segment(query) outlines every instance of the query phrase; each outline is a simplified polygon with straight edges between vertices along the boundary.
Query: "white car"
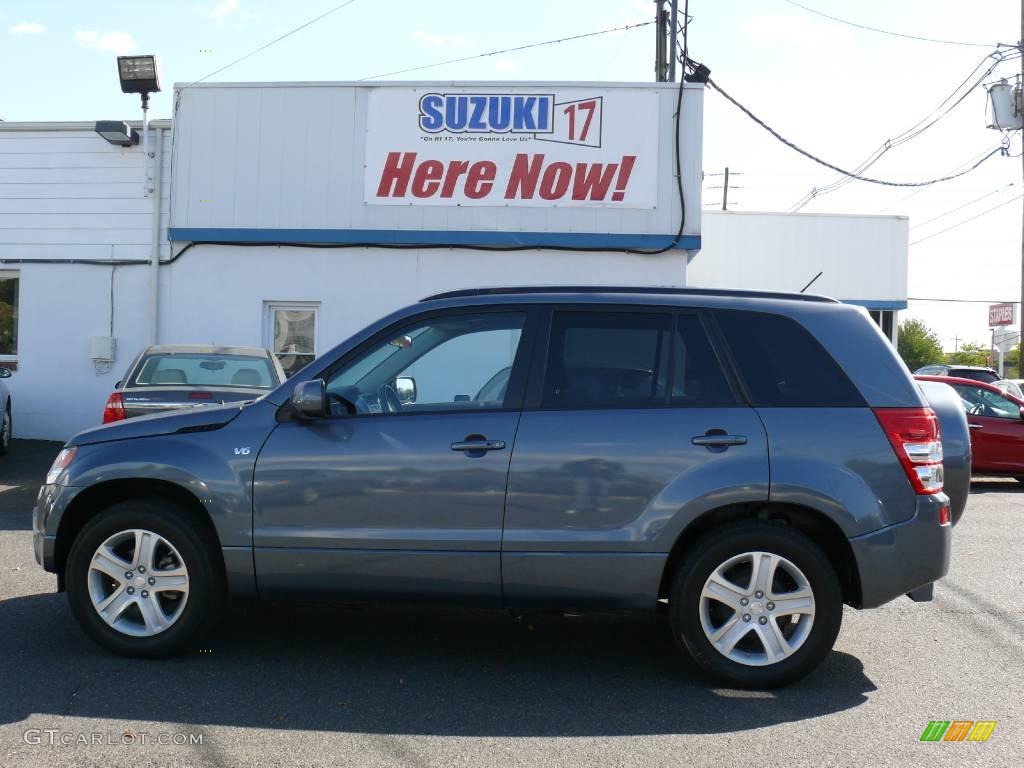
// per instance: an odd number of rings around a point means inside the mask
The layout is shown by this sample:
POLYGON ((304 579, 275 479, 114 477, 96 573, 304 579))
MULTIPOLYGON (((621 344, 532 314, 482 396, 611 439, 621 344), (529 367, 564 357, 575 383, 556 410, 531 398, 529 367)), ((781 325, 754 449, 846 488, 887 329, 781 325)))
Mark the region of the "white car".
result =
POLYGON ((11 370, 6 368, 0 367, 0 455, 6 454, 9 449, 12 436, 12 407, 10 394, 3 380, 11 377, 11 370))
POLYGON ((996 387, 1020 399, 1024 399, 1024 390, 1021 389, 1024 387, 1024 380, 1020 379, 1002 379, 991 383, 996 387))

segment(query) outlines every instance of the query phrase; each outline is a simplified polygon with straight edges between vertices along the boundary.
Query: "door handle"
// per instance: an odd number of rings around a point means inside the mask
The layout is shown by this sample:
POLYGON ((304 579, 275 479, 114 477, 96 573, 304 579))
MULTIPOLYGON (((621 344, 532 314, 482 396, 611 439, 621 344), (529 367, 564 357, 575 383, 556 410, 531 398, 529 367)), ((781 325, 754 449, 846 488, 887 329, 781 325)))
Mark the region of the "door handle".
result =
POLYGON ((450 447, 454 451, 464 451, 468 452, 481 451, 501 450, 505 448, 505 442, 500 440, 464 440, 466 441, 453 442, 450 447))
POLYGON ((693 445, 704 446, 711 448, 720 447, 725 447, 737 445, 745 445, 748 441, 746 436, 740 435, 734 435, 723 433, 715 433, 698 436, 694 436, 691 440, 693 445))
POLYGON ((983 429, 983 425, 979 424, 970 424, 969 422, 969 429, 983 429))

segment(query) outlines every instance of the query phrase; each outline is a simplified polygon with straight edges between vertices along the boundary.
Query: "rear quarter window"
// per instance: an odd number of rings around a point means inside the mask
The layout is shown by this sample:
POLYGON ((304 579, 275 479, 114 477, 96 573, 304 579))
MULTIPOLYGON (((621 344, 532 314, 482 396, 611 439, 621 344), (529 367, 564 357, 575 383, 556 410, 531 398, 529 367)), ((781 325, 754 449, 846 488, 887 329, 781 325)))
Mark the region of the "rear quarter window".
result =
POLYGON ((715 311, 715 318, 724 334, 736 366, 755 407, 864 407, 865 402, 853 383, 824 347, 801 325, 791 318, 776 314, 740 311, 715 311))

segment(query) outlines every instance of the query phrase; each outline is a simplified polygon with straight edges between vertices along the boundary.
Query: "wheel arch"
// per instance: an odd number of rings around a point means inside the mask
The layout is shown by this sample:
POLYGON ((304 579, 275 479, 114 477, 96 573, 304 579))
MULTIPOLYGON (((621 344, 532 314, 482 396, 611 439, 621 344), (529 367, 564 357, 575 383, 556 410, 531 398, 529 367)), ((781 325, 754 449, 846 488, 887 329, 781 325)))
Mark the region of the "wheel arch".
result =
POLYGON ((54 559, 59 591, 64 590, 65 565, 73 542, 80 531, 95 514, 116 503, 133 499, 154 498, 175 503, 189 519, 197 523, 201 534, 211 543, 218 566, 223 574, 226 569, 216 529, 208 511, 193 493, 181 485, 165 480, 146 478, 120 478, 98 483, 83 490, 71 501, 61 516, 56 535, 54 559))
POLYGON ((839 525, 826 514, 814 508, 795 504, 768 504, 759 505, 735 504, 710 510, 691 521, 678 536, 667 558, 660 582, 658 598, 668 598, 676 569, 703 535, 724 525, 746 521, 757 522, 769 522, 795 529, 806 535, 821 548, 835 569, 840 582, 844 602, 857 608, 862 604, 861 584, 855 556, 846 537, 839 525))

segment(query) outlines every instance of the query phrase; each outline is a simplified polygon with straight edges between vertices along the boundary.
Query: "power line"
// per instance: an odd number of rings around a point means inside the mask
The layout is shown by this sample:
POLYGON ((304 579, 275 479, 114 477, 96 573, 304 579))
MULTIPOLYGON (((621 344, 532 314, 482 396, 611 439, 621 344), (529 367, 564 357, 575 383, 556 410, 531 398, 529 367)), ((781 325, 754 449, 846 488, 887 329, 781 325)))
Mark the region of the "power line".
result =
MULTIPOLYGON (((876 163, 891 150, 918 137, 941 120, 963 102, 995 69, 1000 63, 1021 57, 1018 52, 1003 54, 998 51, 994 51, 983 58, 954 90, 935 108, 912 126, 895 137, 885 141, 854 169, 854 173, 861 174, 876 163), (994 59, 987 69, 979 76, 961 93, 975 75, 990 58, 994 59)), ((853 181, 851 177, 845 176, 821 188, 814 187, 789 209, 793 212, 798 211, 814 199, 837 190, 853 181)))
POLYGON ((561 38, 526 44, 511 48, 481 53, 464 57, 446 60, 395 71, 388 72, 360 78, 361 81, 378 79, 456 63, 460 63, 497 55, 517 52, 538 47, 583 39, 619 31, 629 30, 654 24, 654 21, 648 21, 561 38))
MULTIPOLYGON (((991 152, 1006 146, 1005 140, 994 146, 976 155, 964 162, 946 172, 948 174, 954 174, 970 165, 983 156, 991 152)), ((899 200, 884 207, 878 210, 875 215, 878 215, 886 212, 897 206, 901 205, 921 193, 927 191, 928 187, 917 189, 899 200)))
POLYGON ((978 167, 990 157, 1003 149, 1001 145, 984 156, 970 167, 960 172, 924 181, 908 182, 896 182, 864 176, 844 169, 820 158, 787 139, 767 124, 725 91, 712 79, 707 78, 707 84, 780 142, 812 161, 843 175, 861 181, 885 186, 898 187, 923 187, 954 179, 969 173, 978 167))
POLYGON ((996 47, 992 44, 980 43, 932 38, 887 30, 855 22, 830 15, 792 0, 782 0, 785 2, 811 13, 839 23, 865 30, 892 36, 919 41, 943 44, 977 47, 996 47))
POLYGON ((995 189, 985 194, 966 203, 964 203, 950 210, 914 225, 909 229, 912 230, 922 227, 941 219, 991 196, 1005 191, 1010 187, 1014 186, 1013 181, 1001 189, 995 189))
POLYGON ((1024 194, 1020 194, 993 207, 951 226, 917 240, 909 243, 909 245, 915 245, 952 230, 977 219, 982 217, 1011 203, 1024 198, 1024 194))
POLYGON ((1020 300, 1002 300, 974 299, 935 298, 930 298, 908 297, 907 301, 938 302, 963 303, 973 303, 996 304, 1002 303, 1015 304, 1019 304, 1020 300))
POLYGON ((356 2, 356 0, 346 0, 346 1, 332 8, 320 15, 298 26, 269 42, 235 60, 203 77, 184 86, 184 88, 190 87, 206 80, 263 51, 290 36, 336 12, 356 2))

